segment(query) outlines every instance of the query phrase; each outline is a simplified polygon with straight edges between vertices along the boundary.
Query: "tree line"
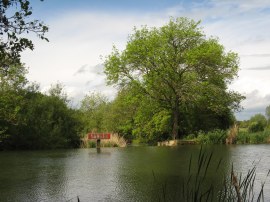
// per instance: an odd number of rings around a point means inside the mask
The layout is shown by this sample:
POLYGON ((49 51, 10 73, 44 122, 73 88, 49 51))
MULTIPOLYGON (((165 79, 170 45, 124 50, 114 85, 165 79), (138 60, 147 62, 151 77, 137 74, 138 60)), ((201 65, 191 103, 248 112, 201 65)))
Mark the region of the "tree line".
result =
POLYGON ((114 132, 123 136, 128 140, 138 139, 142 142, 153 143, 161 140, 181 138, 189 134, 195 134, 200 131, 210 131, 216 129, 227 129, 235 122, 234 111, 241 110, 240 103, 244 97, 238 93, 228 89, 228 85, 237 77, 239 59, 236 53, 226 51, 216 38, 205 36, 199 22, 186 18, 171 18, 169 22, 163 26, 150 28, 146 26, 134 30, 128 39, 125 49, 121 51, 114 47, 110 55, 105 58, 104 64, 108 85, 113 85, 118 88, 118 92, 114 100, 110 100, 100 93, 89 93, 82 101, 79 108, 72 108, 64 91, 60 84, 53 85, 47 93, 41 93, 38 85, 30 82, 26 78, 27 68, 21 63, 20 56, 21 52, 26 49, 33 49, 33 44, 31 40, 25 37, 28 32, 34 32, 42 39, 48 40, 45 35, 49 28, 41 22, 28 20, 32 12, 29 1, 25 0, 1 1, 0 2, 1 9, 0 32, 6 37, 1 37, 0 61, 1 59, 0 80, 0 149, 38 149, 76 147, 80 146, 80 139, 88 132, 114 132))
POLYGON ((58 84, 51 87, 47 94, 41 93, 38 85, 28 82, 25 77, 25 68, 22 66, 10 66, 9 70, 4 75, 1 68, 0 108, 0 149, 40 149, 57 148, 78 147, 80 143, 80 139, 78 134, 80 127, 80 123, 75 110, 69 107, 67 97, 63 93, 61 85, 58 84))

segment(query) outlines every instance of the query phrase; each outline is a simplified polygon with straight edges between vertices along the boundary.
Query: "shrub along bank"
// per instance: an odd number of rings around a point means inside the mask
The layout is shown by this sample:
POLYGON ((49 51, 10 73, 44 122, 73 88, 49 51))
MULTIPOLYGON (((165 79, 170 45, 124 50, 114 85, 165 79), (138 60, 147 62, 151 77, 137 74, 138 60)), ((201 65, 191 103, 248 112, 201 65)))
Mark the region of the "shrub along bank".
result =
MULTIPOLYGON (((126 147, 127 145, 127 143, 125 139, 121 136, 117 134, 112 134, 110 139, 107 139, 101 140, 100 145, 102 147, 126 147)), ((96 148, 96 140, 88 140, 87 136, 86 136, 82 139, 81 146, 79 147, 84 148, 96 148)))
MULTIPOLYGON (((197 134, 191 134, 185 137, 185 140, 192 140, 198 143, 199 144, 224 144, 226 143, 226 139, 228 136, 228 131, 224 130, 212 130, 214 131, 207 132, 203 132, 201 131, 197 134)), ((265 131, 255 132, 254 133, 247 131, 241 131, 236 134, 235 144, 257 144, 270 143, 270 130, 268 129, 263 130, 265 131)))
POLYGON ((248 132, 239 132, 236 138, 236 143, 239 144, 255 144, 266 143, 270 143, 270 130, 266 130, 264 131, 252 133, 248 132))

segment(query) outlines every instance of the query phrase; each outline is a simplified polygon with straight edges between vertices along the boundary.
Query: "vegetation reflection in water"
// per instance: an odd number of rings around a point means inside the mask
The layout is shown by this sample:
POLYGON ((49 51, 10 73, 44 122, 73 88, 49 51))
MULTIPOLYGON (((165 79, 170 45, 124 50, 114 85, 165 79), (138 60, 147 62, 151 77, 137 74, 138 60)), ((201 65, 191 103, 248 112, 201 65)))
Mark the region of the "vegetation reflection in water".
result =
MULTIPOLYGON (((267 181, 264 187, 265 202, 270 199, 269 190, 270 186, 269 180, 266 176, 269 169, 269 145, 205 146, 200 155, 201 146, 184 146, 172 148, 164 147, 138 147, 116 148, 101 148, 101 153, 97 153, 95 149, 61 150, 52 151, 0 152, 0 160, 1 164, 0 171, 0 198, 4 201, 77 201, 77 197, 82 201, 177 201, 181 201, 181 197, 191 200, 199 197, 206 192, 201 201, 206 200, 209 192, 208 201, 217 201, 219 196, 226 200, 223 192, 217 192, 227 187, 227 197, 237 197, 234 186, 230 184, 231 168, 232 162, 234 162, 234 170, 237 177, 238 183, 245 181, 243 176, 248 175, 248 168, 252 171, 249 175, 250 185, 253 189, 255 200, 259 195, 261 188, 261 182, 267 181), (261 161, 254 164, 259 166, 253 171, 253 162, 260 155, 261 161), (222 186, 226 178, 228 187, 222 186), (197 190, 195 184, 197 178, 197 185, 197 190), (198 170, 198 165, 202 166, 198 170), (239 173, 243 173, 242 178, 239 173)), ((242 195, 248 187, 242 186, 239 191, 242 195)), ((246 195, 248 200, 252 196, 246 195)))
MULTIPOLYGON (((189 202, 206 201, 235 201, 239 202, 246 201, 264 201, 264 187, 266 180, 262 183, 261 187, 258 193, 254 190, 254 184, 256 177, 256 164, 249 170, 245 176, 237 176, 232 165, 230 175, 222 170, 223 165, 222 158, 219 159, 217 163, 214 160, 213 151, 210 152, 202 149, 202 147, 197 157, 193 161, 193 157, 191 154, 189 161, 189 166, 187 170, 187 175, 182 179, 177 179, 176 187, 172 187, 166 182, 160 183, 157 179, 153 171, 153 176, 157 184, 160 184, 160 190, 156 192, 161 194, 158 195, 158 201, 185 201, 189 202), (211 173, 212 177, 211 179, 207 179, 212 165, 212 168, 216 168, 214 173, 211 173), (220 179, 220 175, 224 179, 217 183, 216 179, 220 179), (174 192, 167 191, 170 189, 174 190, 174 192), (191 169, 193 165, 196 168, 191 169)), ((269 176, 270 170, 269 170, 266 176, 266 178, 269 176)))

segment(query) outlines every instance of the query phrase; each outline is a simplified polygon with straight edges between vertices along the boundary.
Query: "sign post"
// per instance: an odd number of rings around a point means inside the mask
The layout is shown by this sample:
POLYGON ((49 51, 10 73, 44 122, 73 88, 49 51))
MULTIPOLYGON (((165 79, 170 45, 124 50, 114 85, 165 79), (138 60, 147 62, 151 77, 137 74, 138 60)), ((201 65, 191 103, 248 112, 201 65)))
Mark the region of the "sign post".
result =
POLYGON ((111 135, 110 133, 88 133, 88 140, 96 140, 96 147, 98 152, 100 152, 100 150, 101 144, 100 144, 102 139, 110 139, 111 135))

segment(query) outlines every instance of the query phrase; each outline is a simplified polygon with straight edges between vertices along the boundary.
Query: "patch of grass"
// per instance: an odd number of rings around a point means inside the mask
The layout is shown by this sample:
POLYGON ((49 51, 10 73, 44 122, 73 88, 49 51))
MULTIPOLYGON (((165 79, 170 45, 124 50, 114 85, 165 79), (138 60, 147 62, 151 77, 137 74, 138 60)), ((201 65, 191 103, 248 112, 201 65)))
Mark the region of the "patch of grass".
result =
POLYGON ((88 141, 87 146, 87 148, 96 148, 96 142, 94 141, 88 141))

